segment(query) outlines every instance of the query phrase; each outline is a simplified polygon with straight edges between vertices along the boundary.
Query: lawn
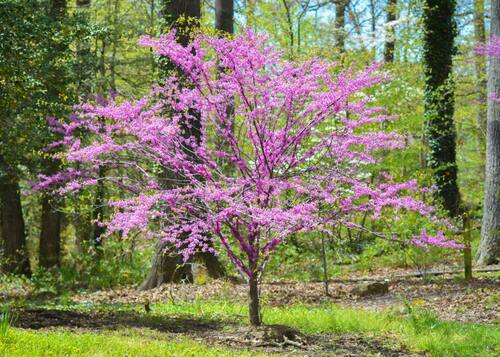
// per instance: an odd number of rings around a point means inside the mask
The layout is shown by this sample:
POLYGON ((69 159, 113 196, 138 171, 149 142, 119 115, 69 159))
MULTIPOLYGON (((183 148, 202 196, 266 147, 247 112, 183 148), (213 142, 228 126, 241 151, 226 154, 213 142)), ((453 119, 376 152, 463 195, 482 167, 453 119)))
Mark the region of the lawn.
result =
POLYGON ((286 307, 266 307, 263 311, 264 322, 269 325, 284 325, 295 328, 307 337, 309 342, 301 347, 257 344, 239 339, 236 335, 246 327, 246 305, 219 300, 197 300, 181 302, 151 304, 151 310, 148 314, 140 304, 100 304, 86 303, 61 305, 33 303, 19 305, 11 308, 15 317, 14 327, 9 328, 0 339, 0 353, 4 356, 216 356, 246 356, 282 354, 315 355, 417 355, 424 354, 434 356, 495 356, 500 352, 500 327, 494 324, 476 324, 439 321, 434 314, 417 302, 407 303, 405 307, 391 308, 376 312, 361 308, 344 308, 334 304, 324 304, 317 306, 298 304, 286 307))

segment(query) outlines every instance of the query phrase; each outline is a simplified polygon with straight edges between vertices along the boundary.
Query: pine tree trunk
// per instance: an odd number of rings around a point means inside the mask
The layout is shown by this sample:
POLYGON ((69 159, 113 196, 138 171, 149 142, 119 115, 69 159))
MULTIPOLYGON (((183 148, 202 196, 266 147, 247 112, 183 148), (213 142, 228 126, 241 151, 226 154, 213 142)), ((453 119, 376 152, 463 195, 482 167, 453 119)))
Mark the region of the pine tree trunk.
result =
MULTIPOLYGON (((486 161, 485 192, 482 227, 481 232, 481 241, 477 257, 477 263, 480 265, 487 265, 497 263, 500 259, 500 103, 490 98, 488 102, 487 130, 486 147, 486 161)), ((488 79, 488 92, 500 97, 500 59, 494 56, 490 56, 488 79)), ((491 7, 491 35, 500 36, 500 0, 492 0, 491 7)))
POLYGON ((20 191, 18 181, 15 175, 4 174, 0 176, 0 195, 1 221, 2 253, 1 259, 2 265, 2 271, 9 273, 30 276, 31 272, 26 242, 25 224, 22 211, 20 191))
POLYGON ((424 35, 424 70, 425 74, 424 113, 426 124, 426 136, 429 147, 428 165, 432 169, 434 181, 437 187, 436 198, 448 212, 452 216, 457 217, 460 213, 460 196, 457 181, 456 146, 456 132, 453 119, 454 113, 454 84, 452 78, 452 60, 456 50, 454 42, 456 34, 456 24, 453 17, 456 5, 454 0, 426 0, 423 13, 424 35))

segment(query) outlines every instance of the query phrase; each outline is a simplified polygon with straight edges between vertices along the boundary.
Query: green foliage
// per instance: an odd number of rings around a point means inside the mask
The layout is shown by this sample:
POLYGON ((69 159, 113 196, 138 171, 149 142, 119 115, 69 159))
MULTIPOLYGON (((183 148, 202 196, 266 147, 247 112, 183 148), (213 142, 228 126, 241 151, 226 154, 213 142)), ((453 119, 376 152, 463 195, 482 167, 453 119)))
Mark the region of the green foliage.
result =
POLYGON ((35 270, 30 278, 10 275, 0 275, 0 290, 5 290, 10 296, 27 295, 43 297, 63 298, 70 291, 85 289, 93 290, 102 289, 108 289, 119 286, 140 284, 148 272, 152 254, 152 247, 141 247, 137 249, 132 246, 130 241, 118 239, 110 236, 98 251, 87 241, 79 252, 76 248, 63 260, 61 268, 57 269, 45 270, 40 268, 35 270))
POLYGON ((116 237, 109 237, 97 251, 90 242, 85 242, 79 251, 74 251, 67 256, 60 270, 51 272, 41 272, 35 274, 35 286, 41 290, 45 289, 57 291, 59 293, 77 288, 96 289, 107 289, 119 286, 140 284, 146 275, 149 268, 151 253, 151 249, 141 247, 137 249, 127 240, 123 240, 116 237), (36 285, 38 275, 41 277, 36 285))
POLYGON ((10 326, 11 324, 12 318, 9 311, 8 307, 4 306, 0 311, 0 340, 6 337, 9 331, 10 326))

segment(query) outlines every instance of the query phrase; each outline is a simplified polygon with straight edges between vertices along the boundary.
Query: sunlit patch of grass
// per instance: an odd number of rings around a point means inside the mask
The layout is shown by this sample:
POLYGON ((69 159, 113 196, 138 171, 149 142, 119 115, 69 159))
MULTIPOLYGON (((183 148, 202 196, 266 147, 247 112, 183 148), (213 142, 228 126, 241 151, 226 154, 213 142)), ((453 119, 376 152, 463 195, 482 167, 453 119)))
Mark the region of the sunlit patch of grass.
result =
POLYGON ((237 353, 233 350, 220 347, 208 347, 200 343, 191 341, 186 338, 177 338, 143 329, 124 329, 116 331, 107 331, 96 333, 92 332, 78 333, 60 330, 54 331, 34 331, 13 329, 7 342, 0 342, 0 356, 18 357, 59 356, 90 356, 94 357, 107 356, 197 356, 269 356, 265 354, 241 350, 237 353))

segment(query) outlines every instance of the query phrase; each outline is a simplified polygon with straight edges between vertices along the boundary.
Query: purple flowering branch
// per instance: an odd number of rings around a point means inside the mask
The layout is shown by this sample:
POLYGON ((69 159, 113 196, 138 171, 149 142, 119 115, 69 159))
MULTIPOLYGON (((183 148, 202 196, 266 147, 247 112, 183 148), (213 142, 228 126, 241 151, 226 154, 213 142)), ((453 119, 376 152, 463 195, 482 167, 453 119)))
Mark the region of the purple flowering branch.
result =
MULTIPOLYGON (((186 48, 177 43, 173 32, 159 38, 142 37, 140 43, 172 61, 185 75, 182 81, 173 76, 139 100, 130 101, 114 98, 106 103, 88 103, 77 106, 73 115, 66 121, 49 120, 53 130, 63 137, 50 147, 61 147, 60 156, 71 168, 52 176, 41 176, 37 189, 55 188, 61 193, 73 192, 102 181, 127 192, 127 198, 108 202, 114 213, 106 226, 108 235, 118 231, 125 235, 138 231, 166 241, 187 260, 198 250, 216 253, 212 240, 217 239, 240 274, 248 279, 259 279, 265 265, 277 248, 292 234, 326 230, 333 226, 347 223, 354 214, 364 211, 376 220, 388 209, 396 213, 414 212, 438 223, 433 208, 414 198, 419 190, 415 181, 396 183, 389 179, 377 184, 367 179, 370 166, 378 162, 378 151, 404 148, 402 136, 377 130, 381 123, 396 118, 373 106, 365 90, 386 80, 376 64, 360 72, 346 70, 332 76, 335 66, 316 59, 303 63, 288 63, 268 42, 265 36, 247 30, 233 40, 200 35, 186 48), (201 124, 200 137, 189 133, 198 120, 201 124), (109 168, 107 176, 97 179, 97 172, 102 165, 109 168), (229 104, 234 107, 234 117, 226 113, 229 104), (232 169, 223 168, 222 161, 229 163, 232 169)), ((434 235, 422 231, 414 237, 400 237, 411 244, 459 247, 440 232, 434 235)))

